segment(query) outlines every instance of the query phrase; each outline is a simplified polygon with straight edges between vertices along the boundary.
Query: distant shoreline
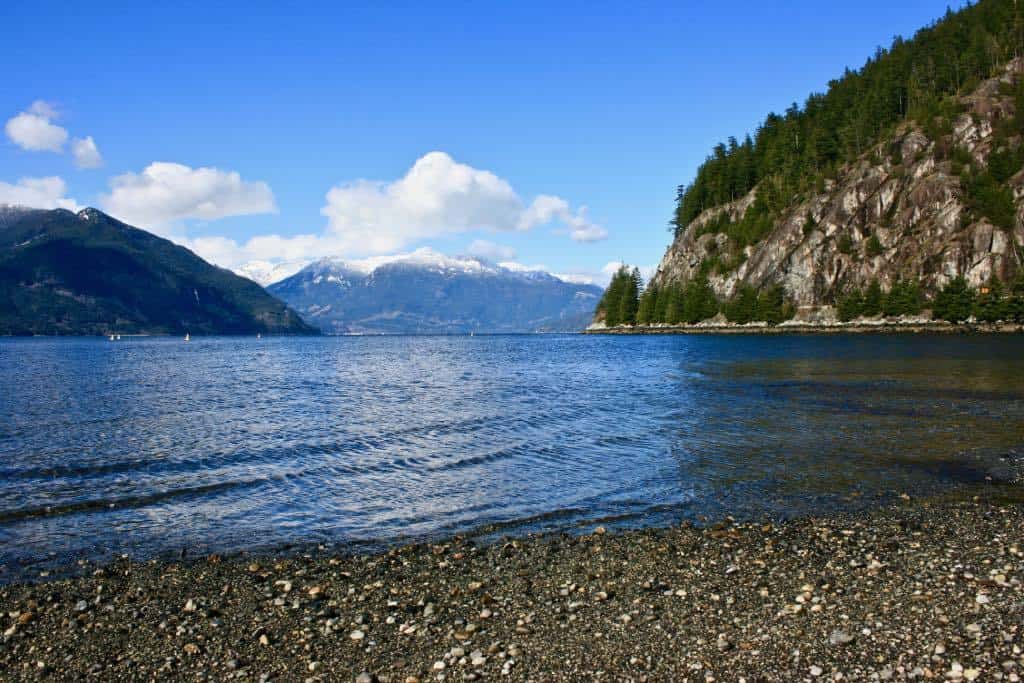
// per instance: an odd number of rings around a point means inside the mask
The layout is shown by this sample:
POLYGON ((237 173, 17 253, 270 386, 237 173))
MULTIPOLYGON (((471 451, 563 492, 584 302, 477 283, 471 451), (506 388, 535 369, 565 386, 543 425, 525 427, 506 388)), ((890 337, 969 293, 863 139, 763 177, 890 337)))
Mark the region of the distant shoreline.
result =
POLYGON ((677 334, 801 335, 858 334, 1024 334, 1024 324, 952 324, 943 322, 927 323, 908 323, 884 322, 872 324, 784 324, 773 326, 762 324, 737 325, 729 324, 705 325, 674 325, 599 327, 588 327, 582 334, 601 335, 656 335, 677 334))

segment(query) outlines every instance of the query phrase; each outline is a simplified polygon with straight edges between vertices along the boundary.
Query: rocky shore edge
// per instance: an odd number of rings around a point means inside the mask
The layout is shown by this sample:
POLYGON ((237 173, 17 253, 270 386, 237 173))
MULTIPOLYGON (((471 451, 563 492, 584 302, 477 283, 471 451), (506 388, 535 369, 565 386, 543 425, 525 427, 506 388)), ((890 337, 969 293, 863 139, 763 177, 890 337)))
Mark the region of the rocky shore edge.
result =
POLYGON ((558 535, 512 539, 483 545, 466 538, 399 548, 380 554, 348 557, 210 558, 184 563, 119 561, 75 578, 0 587, 0 671, 4 680, 184 680, 413 682, 443 680, 582 681, 730 681, 1019 680, 1024 663, 1024 519, 1016 487, 989 486, 944 499, 905 500, 874 512, 761 523, 724 522, 701 529, 688 525, 613 533, 599 527, 579 536, 558 535))
POLYGON ((637 325, 608 327, 601 323, 589 325, 583 334, 635 334, 644 335, 667 334, 743 334, 760 335, 783 334, 990 334, 1024 334, 1024 325, 1016 323, 997 324, 975 323, 964 323, 954 324, 941 321, 907 322, 882 319, 875 321, 841 323, 835 322, 817 323, 789 321, 776 325, 760 322, 742 324, 727 323, 669 324, 637 325))

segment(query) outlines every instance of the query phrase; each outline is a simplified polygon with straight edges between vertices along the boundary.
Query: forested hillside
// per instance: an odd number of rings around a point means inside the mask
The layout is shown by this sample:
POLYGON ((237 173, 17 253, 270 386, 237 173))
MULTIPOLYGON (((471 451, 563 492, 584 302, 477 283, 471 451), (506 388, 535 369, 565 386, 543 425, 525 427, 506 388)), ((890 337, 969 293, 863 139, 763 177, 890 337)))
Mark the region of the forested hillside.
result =
MULTIPOLYGON (((689 184, 679 186, 672 226, 674 240, 635 309, 638 322, 693 322, 713 311, 739 323, 757 319, 773 322, 793 315, 829 319, 890 314, 914 315, 936 307, 938 295, 960 277, 972 298, 1000 296, 994 309, 1012 319, 1014 291, 1024 295, 1024 285, 1018 280, 1024 249, 1022 222, 1024 103, 1022 46, 1024 42, 1024 6, 1012 0, 985 0, 946 15, 908 40, 896 38, 888 49, 878 49, 859 70, 849 70, 798 106, 768 115, 751 135, 717 145, 689 184)), ((598 306, 597 320, 604 321, 612 303, 598 306)), ((937 314, 954 315, 939 302, 937 314)))
POLYGON ((66 210, 30 210, 9 207, 0 212, 0 335, 90 335, 119 333, 180 334, 254 334, 259 333, 316 334, 292 310, 251 281, 206 262, 187 249, 155 235, 123 223, 93 208, 74 213, 66 210))

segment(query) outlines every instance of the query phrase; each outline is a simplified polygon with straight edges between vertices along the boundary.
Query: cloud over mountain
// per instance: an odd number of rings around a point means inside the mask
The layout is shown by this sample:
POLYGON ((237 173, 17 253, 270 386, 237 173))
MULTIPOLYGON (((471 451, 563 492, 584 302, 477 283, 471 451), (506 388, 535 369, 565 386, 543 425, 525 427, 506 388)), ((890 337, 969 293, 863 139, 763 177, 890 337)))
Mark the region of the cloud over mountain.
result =
POLYGON ((7 204, 42 209, 52 209, 61 208, 76 211, 81 208, 75 199, 64 196, 67 190, 66 182, 61 177, 51 176, 38 178, 27 177, 19 179, 15 184, 0 181, 0 205, 7 204))
POLYGON ((129 223, 149 228, 159 228, 186 219, 212 220, 232 216, 272 213, 277 211, 273 193, 269 186, 261 181, 244 181, 237 172, 206 167, 194 168, 181 164, 166 162, 153 162, 140 173, 125 173, 111 179, 111 192, 100 197, 100 204, 107 212, 129 223))
POLYGON ((585 207, 572 211, 567 201, 557 196, 540 195, 527 205, 508 181, 491 172, 460 163, 444 152, 434 151, 419 158, 404 176, 391 182, 357 181, 334 186, 327 194, 327 203, 320 212, 328 218, 328 232, 339 240, 345 252, 381 253, 392 251, 422 239, 475 230, 498 231, 526 231, 545 224, 560 223, 575 241, 593 241, 607 236, 604 228, 587 221, 585 207))

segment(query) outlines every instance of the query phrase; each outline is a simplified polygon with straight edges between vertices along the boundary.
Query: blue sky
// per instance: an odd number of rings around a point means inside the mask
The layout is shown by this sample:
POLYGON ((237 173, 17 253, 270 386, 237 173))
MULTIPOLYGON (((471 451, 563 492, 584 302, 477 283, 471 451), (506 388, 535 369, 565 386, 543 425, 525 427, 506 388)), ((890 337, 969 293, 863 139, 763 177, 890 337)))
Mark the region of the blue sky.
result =
POLYGON ((9 0, 0 7, 5 74, 0 96, 0 123, 24 115, 0 142, 0 201, 95 206, 194 247, 204 255, 231 267, 251 258, 299 260, 316 255, 366 256, 427 246, 451 254, 473 251, 567 273, 599 273, 609 261, 656 265, 669 241, 668 225, 677 184, 688 182, 714 143, 752 130, 769 110, 781 111, 892 40, 940 17, 948 3, 922 0, 856 2, 718 3, 329 3, 287 7, 274 3, 76 3, 9 0), (81 147, 76 165, 75 141, 91 138, 96 153, 81 147), (266 234, 280 239, 247 242, 266 234))

